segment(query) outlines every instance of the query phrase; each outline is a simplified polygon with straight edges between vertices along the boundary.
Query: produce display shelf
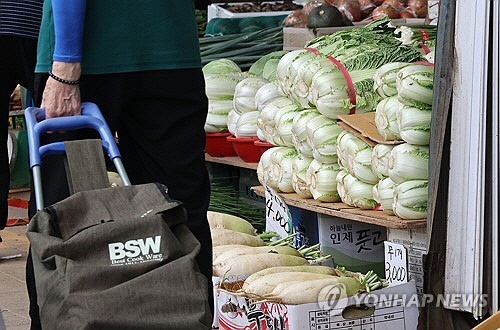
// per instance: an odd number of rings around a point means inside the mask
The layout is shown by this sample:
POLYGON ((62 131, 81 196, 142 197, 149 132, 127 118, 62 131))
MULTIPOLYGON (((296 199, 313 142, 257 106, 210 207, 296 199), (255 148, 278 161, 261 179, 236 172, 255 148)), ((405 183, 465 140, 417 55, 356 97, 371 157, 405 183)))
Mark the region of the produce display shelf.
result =
MULTIPOLYGON (((404 220, 397 217, 384 214, 382 211, 366 210, 351 207, 343 203, 327 203, 316 201, 312 199, 306 199, 302 198, 296 194, 287 194, 279 193, 281 197, 286 204, 318 213, 337 217, 345 219, 377 225, 392 229, 408 229, 421 228, 425 227, 427 223, 427 219, 417 220, 404 220)), ((253 192, 260 196, 265 196, 265 190, 263 186, 258 186, 256 187, 252 187, 253 192)))
POLYGON ((209 162, 223 164, 228 165, 255 170, 257 169, 257 167, 258 163, 249 163, 245 162, 239 157, 213 157, 207 154, 205 154, 205 160, 209 162))

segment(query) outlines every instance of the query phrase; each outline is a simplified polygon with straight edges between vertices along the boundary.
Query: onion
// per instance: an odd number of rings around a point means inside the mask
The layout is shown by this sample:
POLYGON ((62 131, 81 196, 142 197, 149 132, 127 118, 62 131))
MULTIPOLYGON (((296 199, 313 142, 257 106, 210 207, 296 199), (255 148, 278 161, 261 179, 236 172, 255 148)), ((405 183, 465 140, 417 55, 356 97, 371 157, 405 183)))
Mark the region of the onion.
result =
POLYGON ((362 15, 360 3, 356 0, 341 0, 339 3, 338 8, 348 19, 354 22, 360 21, 362 19, 362 15))
POLYGON ((408 3, 408 9, 412 10, 416 15, 416 16, 420 18, 424 18, 427 16, 428 10, 428 1, 426 0, 409 0, 408 3))
POLYGON ((399 18, 399 12, 396 7, 386 5, 382 5, 382 6, 376 8, 372 13, 373 19, 375 20, 384 16, 387 16, 392 19, 396 19, 399 18))
POLYGON ((362 14, 362 18, 366 17, 371 14, 371 13, 376 7, 376 6, 373 0, 359 0, 360 7, 362 14))
POLYGON ((385 1, 383 0, 373 0, 374 4, 377 6, 383 5, 381 4, 385 1))
POLYGON ((305 27, 307 22, 307 17, 302 10, 296 10, 289 14, 285 19, 284 24, 285 26, 290 25, 293 27, 305 27))
POLYGON ((399 11, 401 11, 403 10, 405 6, 403 2, 404 1, 398 0, 385 0, 382 6, 391 6, 395 8, 399 11))
POLYGON ((416 18, 416 16, 414 12, 408 9, 404 9, 400 14, 400 18, 416 18))
POLYGON ((321 0, 314 0, 310 2, 306 3, 302 9, 303 14, 307 17, 305 18, 307 18, 312 10, 317 7, 325 3, 321 0))

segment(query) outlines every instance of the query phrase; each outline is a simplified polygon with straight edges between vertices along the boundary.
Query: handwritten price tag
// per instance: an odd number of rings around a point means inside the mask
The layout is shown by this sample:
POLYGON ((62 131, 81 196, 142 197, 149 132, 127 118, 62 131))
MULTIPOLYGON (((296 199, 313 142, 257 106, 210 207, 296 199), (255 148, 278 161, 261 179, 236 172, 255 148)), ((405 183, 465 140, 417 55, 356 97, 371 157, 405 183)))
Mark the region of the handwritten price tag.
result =
POLYGON ((406 248, 402 245, 386 241, 384 242, 385 252, 385 271, 386 279, 390 286, 394 286, 400 284, 407 283, 408 279, 407 252, 406 248))
POLYGON ((266 231, 273 231, 279 234, 283 238, 293 233, 293 224, 291 214, 288 207, 278 193, 271 188, 265 185, 266 209, 266 231))

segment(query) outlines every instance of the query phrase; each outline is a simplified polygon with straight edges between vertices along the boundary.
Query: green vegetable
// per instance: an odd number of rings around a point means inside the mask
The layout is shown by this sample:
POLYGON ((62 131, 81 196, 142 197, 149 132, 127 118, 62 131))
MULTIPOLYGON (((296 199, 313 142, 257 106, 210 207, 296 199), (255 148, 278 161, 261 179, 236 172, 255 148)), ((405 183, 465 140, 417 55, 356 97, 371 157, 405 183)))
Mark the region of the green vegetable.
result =
POLYGON ((376 126, 379 133, 386 141, 400 140, 400 135, 399 128, 397 120, 397 116, 400 110, 404 106, 398 100, 398 95, 386 98, 380 101, 376 108, 375 121, 376 126))
POLYGON ((303 156, 305 155, 299 153, 295 159, 292 165, 292 183, 294 191, 302 198, 311 198, 312 196, 309 187, 307 183, 307 171, 313 159, 309 157, 303 156))
POLYGON ((307 137, 307 142, 311 148, 313 157, 321 163, 335 163, 338 161, 337 150, 337 138, 342 132, 342 128, 338 125, 336 121, 322 115, 318 115, 308 121, 306 125, 307 137))
POLYGON ((322 4, 312 10, 308 16, 307 23, 307 27, 311 29, 325 27, 334 27, 343 25, 343 16, 341 12, 334 6, 327 4, 322 4))
POLYGON ((374 81, 374 89, 380 96, 384 98, 393 96, 397 95, 396 80, 399 71, 404 68, 411 64, 408 63, 396 62, 394 63, 389 63, 382 66, 375 72, 374 81))
POLYGON ((411 180, 428 180, 428 174, 429 152, 429 147, 411 145, 406 143, 396 146, 392 151, 388 161, 389 175, 391 180, 398 184, 411 180))
POLYGON ((391 215, 394 215, 393 206, 394 196, 394 192, 397 185, 389 178, 386 178, 381 180, 378 184, 373 187, 374 200, 381 204, 384 213, 391 215))
POLYGON ((434 68, 424 65, 411 65, 399 71, 396 82, 398 93, 398 98, 401 103, 424 110, 428 110, 432 105, 434 68))
POLYGON ((432 113, 429 109, 423 110, 409 106, 405 106, 397 113, 397 120, 401 138, 407 143, 415 145, 429 145, 430 141, 430 129, 432 113))
POLYGON ((310 191, 314 199, 324 202, 337 202, 341 200, 337 191, 337 187, 336 176, 341 170, 339 165, 334 163, 332 164, 322 164, 316 160, 313 160, 308 169, 306 175, 306 180, 310 191))
POLYGON ((427 214, 428 186, 428 181, 418 180, 414 181, 409 181, 399 184, 396 188, 394 194, 394 206, 393 204, 394 213, 399 217, 403 219, 425 219, 427 214))
MULTIPOLYGON (((258 60, 250 67, 249 72, 251 74, 258 76, 263 76, 264 70, 267 63, 271 60, 278 60, 282 58, 287 52, 285 51, 277 51, 270 53, 262 57, 258 60)), ((270 80, 275 80, 273 79, 267 79, 270 80)), ((270 68, 268 68, 269 72, 270 68)))
POLYGON ((228 59, 221 59, 219 60, 215 60, 210 62, 203 67, 202 70, 204 74, 222 74, 237 73, 241 73, 241 69, 238 67, 236 63, 228 59))
POLYGON ((394 145, 377 144, 373 149, 371 162, 372 168, 373 173, 375 173, 379 179, 383 179, 389 176, 388 165, 390 154, 394 147, 394 145))
POLYGON ((308 109, 302 111, 297 115, 294 118, 291 129, 293 146, 296 148, 299 153, 305 156, 309 157, 313 157, 313 151, 312 147, 308 141, 307 125, 311 120, 320 115, 315 109, 308 109))
POLYGON ((233 104, 233 110, 241 115, 247 112, 256 111, 257 109, 255 99, 256 92, 263 86, 270 82, 265 79, 257 77, 249 77, 241 81, 235 86, 233 104))

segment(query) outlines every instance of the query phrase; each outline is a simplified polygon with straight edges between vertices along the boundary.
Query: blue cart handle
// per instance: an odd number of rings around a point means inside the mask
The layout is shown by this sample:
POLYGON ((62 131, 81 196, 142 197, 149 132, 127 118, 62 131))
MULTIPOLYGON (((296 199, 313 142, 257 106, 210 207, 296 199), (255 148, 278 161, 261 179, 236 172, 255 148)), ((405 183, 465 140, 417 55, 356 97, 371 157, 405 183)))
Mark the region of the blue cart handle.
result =
POLYGON ((58 118, 45 119, 45 110, 32 107, 26 109, 25 114, 28 134, 30 163, 31 167, 41 164, 41 159, 45 154, 52 153, 60 153, 65 151, 62 142, 53 143, 40 147, 40 138, 41 134, 51 131, 65 131, 86 128, 90 128, 96 130, 100 135, 103 142, 103 146, 109 155, 110 159, 121 158, 121 156, 114 140, 114 137, 99 109, 94 103, 82 103, 82 115, 78 116, 56 117, 58 118))
POLYGON ((37 209, 39 210, 44 207, 40 169, 42 157, 47 154, 52 153, 60 154, 65 152, 64 142, 57 142, 40 146, 40 136, 44 133, 51 131, 65 131, 86 128, 90 128, 96 130, 101 136, 103 148, 104 148, 115 165, 124 185, 127 186, 131 184, 121 161, 121 156, 112 134, 102 114, 97 106, 92 103, 86 102, 82 104, 82 112, 80 116, 70 116, 45 119, 46 115, 45 110, 38 108, 30 107, 25 110, 25 115, 27 127, 29 150, 30 165, 33 171, 34 187, 37 209))

